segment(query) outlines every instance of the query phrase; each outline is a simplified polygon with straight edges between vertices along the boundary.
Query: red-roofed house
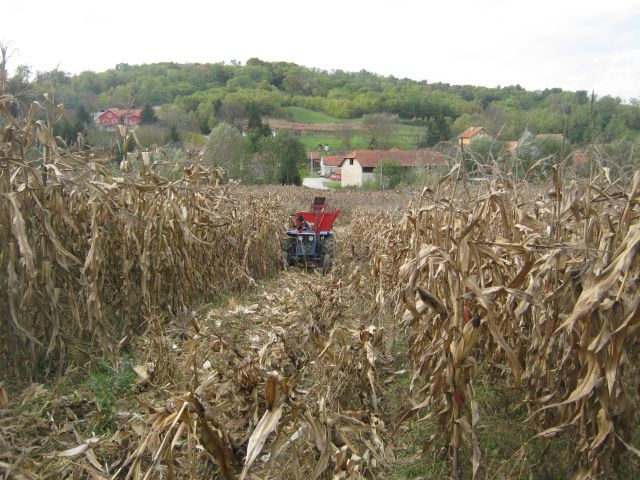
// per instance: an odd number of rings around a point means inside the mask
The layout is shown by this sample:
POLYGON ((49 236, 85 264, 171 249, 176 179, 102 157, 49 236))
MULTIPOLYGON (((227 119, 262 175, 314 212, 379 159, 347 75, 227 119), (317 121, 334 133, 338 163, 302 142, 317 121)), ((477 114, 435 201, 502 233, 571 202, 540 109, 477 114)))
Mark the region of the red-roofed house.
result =
POLYGON ((468 144, 473 138, 480 136, 488 136, 492 138, 492 135, 483 127, 469 127, 464 131, 457 137, 459 145, 464 146, 468 144))
POLYGON ((95 117, 97 123, 101 128, 110 129, 115 129, 120 123, 128 126, 139 124, 141 117, 141 109, 137 108, 133 109, 109 108, 97 113, 95 117))
POLYGON ((341 164, 344 158, 343 156, 322 156, 320 163, 320 172, 321 176, 328 177, 336 173, 336 171, 341 164))
POLYGON ((374 169, 380 165, 382 161, 392 161, 396 162, 405 168, 428 167, 433 167, 442 166, 447 164, 446 158, 441 154, 433 150, 423 149, 419 150, 360 150, 354 151, 344 157, 341 164, 342 173, 341 180, 342 187, 349 186, 361 186, 364 181, 373 179, 374 175, 374 169))
POLYGON ((308 154, 308 158, 312 163, 313 167, 319 166, 320 164, 323 153, 322 151, 318 151, 314 150, 315 151, 310 151, 308 154))

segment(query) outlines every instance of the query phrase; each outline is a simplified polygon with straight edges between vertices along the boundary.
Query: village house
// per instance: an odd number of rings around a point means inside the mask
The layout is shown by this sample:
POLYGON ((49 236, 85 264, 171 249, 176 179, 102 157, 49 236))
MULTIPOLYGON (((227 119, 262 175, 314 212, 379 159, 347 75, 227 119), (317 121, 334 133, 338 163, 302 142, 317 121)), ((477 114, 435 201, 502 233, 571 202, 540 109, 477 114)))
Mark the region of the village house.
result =
POLYGON ((433 150, 423 149, 419 150, 360 150, 354 151, 344 157, 341 163, 341 186, 360 186, 366 181, 374 178, 374 169, 382 164, 383 161, 390 161, 395 162, 407 169, 421 167, 426 168, 442 166, 447 164, 446 158, 441 154, 433 150))
POLYGON ((487 136, 490 138, 494 137, 483 127, 469 127, 464 131, 457 137, 459 146, 464 146, 468 145, 471 140, 477 137, 487 136))
POLYGON ((137 108, 133 109, 113 108, 108 108, 101 110, 94 115, 94 119, 99 127, 104 129, 113 130, 120 124, 130 126, 136 125, 140 122, 142 109, 137 108))
POLYGON ((345 156, 322 156, 320 162, 320 175, 324 177, 329 177, 337 173, 336 171, 340 166, 345 156))

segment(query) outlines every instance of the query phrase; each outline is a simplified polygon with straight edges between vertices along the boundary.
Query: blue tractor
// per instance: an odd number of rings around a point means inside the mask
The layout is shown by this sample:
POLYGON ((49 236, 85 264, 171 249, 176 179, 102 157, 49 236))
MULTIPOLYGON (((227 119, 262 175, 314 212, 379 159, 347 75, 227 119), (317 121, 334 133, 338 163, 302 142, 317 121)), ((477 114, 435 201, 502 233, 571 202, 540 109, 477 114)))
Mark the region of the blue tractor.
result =
POLYGON ((282 257, 286 266, 291 266, 300 263, 309 263, 320 264, 326 272, 331 268, 334 254, 335 233, 332 229, 334 221, 340 215, 340 210, 332 210, 325 202, 325 196, 316 196, 310 210, 298 212, 292 215, 295 219, 295 227, 287 230, 282 239, 282 257))

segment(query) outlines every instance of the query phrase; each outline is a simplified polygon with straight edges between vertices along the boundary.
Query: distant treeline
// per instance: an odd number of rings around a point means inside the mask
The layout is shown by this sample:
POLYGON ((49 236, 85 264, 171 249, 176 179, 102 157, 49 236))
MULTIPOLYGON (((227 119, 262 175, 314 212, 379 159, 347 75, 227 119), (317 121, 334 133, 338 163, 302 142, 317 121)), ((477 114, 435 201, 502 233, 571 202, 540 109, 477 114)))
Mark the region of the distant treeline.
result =
POLYGON ((180 128, 207 133, 222 121, 238 126, 247 118, 247 105, 255 105, 263 116, 287 116, 282 107, 295 106, 323 112, 340 119, 358 118, 365 114, 384 112, 397 115, 404 123, 428 126, 439 131, 433 138, 454 136, 469 126, 482 125, 505 140, 517 140, 525 130, 535 133, 565 133, 571 144, 605 143, 624 138, 635 139, 640 132, 640 107, 633 98, 628 103, 610 96, 599 97, 586 91, 573 92, 555 88, 538 91, 527 91, 518 85, 492 88, 401 79, 367 72, 325 71, 307 68, 289 62, 266 62, 253 57, 243 65, 238 63, 196 64, 163 63, 143 65, 118 64, 114 69, 99 73, 89 71, 76 75, 69 75, 61 71, 32 73, 28 66, 19 66, 8 82, 8 89, 11 94, 41 93, 55 87, 56 99, 72 111, 82 108, 92 112, 102 107, 152 106, 167 123, 180 123, 180 128))

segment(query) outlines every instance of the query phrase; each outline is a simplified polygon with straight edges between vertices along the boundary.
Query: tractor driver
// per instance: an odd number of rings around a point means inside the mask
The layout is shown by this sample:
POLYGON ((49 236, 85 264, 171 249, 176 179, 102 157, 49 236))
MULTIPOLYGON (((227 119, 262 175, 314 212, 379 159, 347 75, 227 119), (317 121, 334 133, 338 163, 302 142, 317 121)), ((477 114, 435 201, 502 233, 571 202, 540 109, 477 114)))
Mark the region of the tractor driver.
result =
POLYGON ((309 231, 312 229, 310 224, 305 220, 303 215, 299 215, 297 218, 296 225, 296 229, 299 231, 309 231))

